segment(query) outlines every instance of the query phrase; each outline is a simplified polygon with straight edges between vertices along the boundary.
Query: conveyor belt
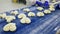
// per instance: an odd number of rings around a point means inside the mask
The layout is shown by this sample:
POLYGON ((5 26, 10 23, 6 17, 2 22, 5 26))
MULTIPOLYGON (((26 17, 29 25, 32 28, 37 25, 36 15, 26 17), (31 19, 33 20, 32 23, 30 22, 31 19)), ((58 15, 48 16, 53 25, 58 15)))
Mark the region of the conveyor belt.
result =
MULTIPOLYGON (((56 32, 56 30, 53 30, 57 27, 60 26, 60 10, 58 9, 56 10, 50 14, 45 14, 45 16, 41 17, 36 17, 38 16, 32 17, 28 17, 30 18, 32 22, 29 24, 21 24, 19 19, 18 19, 16 15, 16 19, 12 21, 15 23, 16 23, 17 27, 17 30, 14 32, 4 32, 3 29, 2 29, 5 24, 7 24, 7 23, 4 19, 0 19, 0 34, 55 34, 56 32)), ((31 9, 31 11, 33 11, 35 13, 40 11, 36 10, 36 6, 30 6, 32 7, 27 7, 31 9)), ((27 16, 27 13, 22 11, 22 9, 20 10, 21 9, 16 9, 20 12, 18 13, 25 13, 27 16)), ((10 15, 9 11, 8 13, 7 11, 6 14, 10 15)), ((43 9, 43 11, 44 11, 44 10, 43 9)))

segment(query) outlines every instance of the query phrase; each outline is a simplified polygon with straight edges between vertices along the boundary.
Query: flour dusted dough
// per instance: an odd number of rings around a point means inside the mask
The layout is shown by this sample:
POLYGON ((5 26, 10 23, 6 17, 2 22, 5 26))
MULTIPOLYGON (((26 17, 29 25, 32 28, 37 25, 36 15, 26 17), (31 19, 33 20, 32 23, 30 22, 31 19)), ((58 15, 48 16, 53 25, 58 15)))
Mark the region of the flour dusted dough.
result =
POLYGON ((9 29, 10 27, 10 31, 15 31, 17 28, 15 23, 11 23, 8 25, 10 25, 9 29))
POLYGON ((17 28, 15 23, 10 23, 6 25, 3 27, 4 32, 5 31, 15 31, 17 28))
POLYGON ((6 13, 2 13, 4 14, 0 14, 0 18, 5 18, 6 17, 6 13))
POLYGON ((16 19, 15 16, 6 16, 6 18, 5 18, 7 22, 11 22, 12 20, 16 19))
POLYGON ((9 24, 8 24, 4 26, 3 29, 5 31, 9 31, 9 24))
POLYGON ((35 13, 31 12, 30 13, 29 11, 28 16, 35 16, 35 13))
POLYGON ((44 13, 42 12, 37 12, 37 16, 40 16, 38 17, 43 16, 44 16, 44 13))
POLYGON ((52 4, 49 5, 49 10, 51 11, 55 11, 55 6, 52 4))
POLYGON ((37 10, 43 10, 43 8, 41 7, 37 7, 37 10))
POLYGON ((25 12, 30 12, 30 9, 26 8, 22 10, 25 12))
POLYGON ((50 11, 55 11, 55 8, 49 8, 50 11))
POLYGON ((28 23, 32 23, 31 22, 30 18, 26 17, 23 18, 19 21, 24 24, 25 23, 30 24, 28 23))
POLYGON ((44 10, 44 13, 47 14, 51 13, 51 11, 49 10, 44 10))
POLYGON ((18 14, 18 11, 11 11, 11 14, 16 15, 18 14))
POLYGON ((18 18, 22 18, 27 16, 23 13, 22 13, 18 15, 18 18))

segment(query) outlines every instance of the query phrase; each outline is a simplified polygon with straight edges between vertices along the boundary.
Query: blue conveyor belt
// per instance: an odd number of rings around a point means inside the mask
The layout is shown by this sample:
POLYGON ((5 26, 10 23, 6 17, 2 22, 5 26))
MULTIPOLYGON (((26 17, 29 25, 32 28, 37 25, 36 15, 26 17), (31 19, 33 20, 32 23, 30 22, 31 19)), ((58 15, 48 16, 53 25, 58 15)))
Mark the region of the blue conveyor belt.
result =
MULTIPOLYGON (((29 24, 21 24, 20 22, 20 18, 19 20, 16 15, 16 18, 16 19, 11 22, 16 23, 17 29, 16 31, 12 32, 8 31, 10 32, 7 32, 3 31, 4 24, 5 26, 7 23, 4 19, 0 19, 0 34, 55 34, 56 32, 56 30, 53 30, 57 27, 60 26, 60 10, 58 9, 56 10, 50 14, 45 14, 45 16, 41 17, 36 17, 38 16, 32 17, 28 17, 30 18, 32 22, 29 24)), ((35 13, 38 12, 39 12, 36 8, 38 7, 36 6, 30 6, 32 7, 28 7, 31 11, 35 13)), ((22 11, 22 9, 20 10, 21 9, 17 9, 19 13, 25 13, 27 16, 28 13, 22 11)), ((7 15, 11 15, 10 12, 6 12, 7 15)), ((44 11, 44 10, 43 9, 43 11, 44 11)), ((41 12, 42 12, 42 11, 41 10, 41 12)))

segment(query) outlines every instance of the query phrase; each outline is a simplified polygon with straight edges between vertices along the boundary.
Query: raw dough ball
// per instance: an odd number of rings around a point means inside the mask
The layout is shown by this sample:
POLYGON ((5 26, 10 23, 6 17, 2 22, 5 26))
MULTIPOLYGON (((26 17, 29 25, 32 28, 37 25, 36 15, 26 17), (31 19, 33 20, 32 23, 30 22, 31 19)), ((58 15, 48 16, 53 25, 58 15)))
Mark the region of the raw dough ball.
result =
POLYGON ((9 31, 9 24, 8 24, 4 26, 3 29, 5 31, 9 31))
POLYGON ((2 18, 5 18, 6 17, 6 13, 3 13, 2 16, 2 18))
POLYGON ((42 12, 37 12, 37 16, 40 16, 38 17, 43 16, 44 16, 44 13, 42 12))
POLYGON ((30 12, 30 9, 26 8, 24 9, 23 10, 23 11, 28 12, 30 12))
POLYGON ((53 7, 56 7, 52 4, 50 4, 49 9, 50 11, 54 11, 56 9, 53 7))
POLYGON ((47 14, 51 13, 51 11, 49 10, 44 10, 44 13, 47 14))
POLYGON ((35 16, 35 13, 31 12, 30 13, 29 11, 28 16, 35 16))
POLYGON ((10 23, 10 28, 9 26, 10 30, 11 31, 15 31, 17 28, 15 23, 10 23))
POLYGON ((18 15, 18 18, 22 18, 27 16, 23 13, 22 13, 18 15))
POLYGON ((30 18, 26 18, 26 22, 27 24, 31 23, 31 22, 30 18))
POLYGON ((16 15, 18 14, 18 11, 11 11, 11 14, 16 15))
POLYGON ((6 13, 2 13, 4 14, 0 14, 0 18, 5 18, 6 17, 6 13))
POLYGON ((55 11, 55 8, 49 8, 50 11, 55 11))
POLYGON ((41 7, 37 7, 37 10, 43 10, 43 8, 41 7))
POLYGON ((20 22, 24 24, 25 23, 26 23, 25 19, 21 19, 20 22))
POLYGON ((6 25, 3 27, 4 32, 5 31, 15 31, 17 28, 15 23, 10 23, 6 25))
POLYGON ((60 29, 58 29, 56 33, 56 34, 60 34, 60 29))
POLYGON ((6 16, 6 18, 4 18, 8 21, 6 22, 10 22, 15 19, 16 19, 15 16, 6 16))
POLYGON ((16 26, 10 26, 10 31, 15 31, 17 29, 16 26))
POLYGON ((26 17, 25 17, 19 21, 22 23, 27 23, 27 24, 31 23, 31 22, 30 18, 26 17))

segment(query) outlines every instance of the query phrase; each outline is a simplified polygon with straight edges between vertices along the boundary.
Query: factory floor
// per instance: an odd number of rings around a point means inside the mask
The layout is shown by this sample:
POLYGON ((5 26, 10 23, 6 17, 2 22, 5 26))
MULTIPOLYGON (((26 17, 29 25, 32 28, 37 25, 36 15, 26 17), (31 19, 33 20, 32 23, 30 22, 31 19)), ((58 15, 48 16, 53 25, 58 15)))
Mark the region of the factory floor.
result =
POLYGON ((27 6, 23 4, 13 3, 12 0, 0 0, 0 13, 3 12, 4 12, 16 9, 21 8, 27 6))

